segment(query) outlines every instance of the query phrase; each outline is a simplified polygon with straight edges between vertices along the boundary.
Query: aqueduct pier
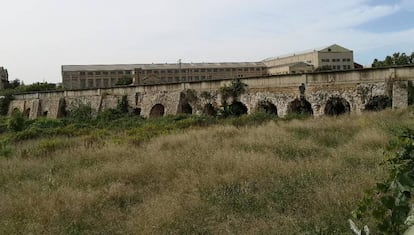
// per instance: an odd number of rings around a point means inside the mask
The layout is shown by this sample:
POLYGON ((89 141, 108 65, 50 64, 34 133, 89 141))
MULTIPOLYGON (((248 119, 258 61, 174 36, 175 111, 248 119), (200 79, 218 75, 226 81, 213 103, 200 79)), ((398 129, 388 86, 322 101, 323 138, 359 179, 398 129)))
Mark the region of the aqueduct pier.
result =
POLYGON ((251 113, 262 110, 283 116, 291 112, 307 112, 317 116, 329 114, 340 114, 345 112, 360 113, 368 109, 381 109, 388 104, 395 108, 405 108, 408 104, 408 90, 409 82, 414 80, 414 66, 399 67, 345 71, 282 75, 241 79, 242 82, 248 85, 247 91, 235 100, 224 101, 219 91, 221 87, 229 85, 230 80, 216 81, 209 81, 156 85, 131 86, 97 89, 42 92, 15 95, 9 107, 9 115, 17 109, 30 118, 42 117, 57 118, 64 116, 66 112, 82 104, 90 105, 97 112, 116 107, 123 96, 127 98, 130 111, 145 117, 155 117, 182 113, 203 114, 212 114, 226 102, 241 105, 247 113, 251 113))

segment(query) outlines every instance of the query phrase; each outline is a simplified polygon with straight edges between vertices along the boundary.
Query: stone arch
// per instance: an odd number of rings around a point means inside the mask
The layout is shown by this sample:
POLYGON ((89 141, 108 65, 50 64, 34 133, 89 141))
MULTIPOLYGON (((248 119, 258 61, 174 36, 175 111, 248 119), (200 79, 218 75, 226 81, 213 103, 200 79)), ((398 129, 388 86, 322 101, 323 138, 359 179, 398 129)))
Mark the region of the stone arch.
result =
POLYGON ((149 116, 151 118, 156 118, 164 116, 165 110, 164 106, 161 104, 158 104, 154 105, 151 109, 149 116))
POLYGON ((296 98, 296 99, 289 103, 288 106, 287 113, 290 114, 298 114, 313 115, 313 111, 312 106, 306 99, 300 99, 296 98))
POLYGON ((66 101, 65 99, 61 99, 60 101, 59 99, 59 104, 57 116, 59 118, 65 117, 67 116, 66 101))
POLYGON ((204 115, 213 116, 215 116, 217 113, 216 109, 214 107, 211 103, 206 103, 208 104, 205 104, 202 112, 204 115))
POLYGON ((381 95, 379 96, 375 96, 371 98, 365 106, 365 110, 368 111, 378 111, 383 110, 389 107, 392 107, 392 99, 389 97, 385 95, 381 95))
POLYGON ((272 102, 263 100, 264 101, 260 101, 257 105, 256 111, 274 115, 278 116, 277 108, 272 102))
POLYGON ((23 116, 24 116, 28 118, 29 118, 31 109, 29 108, 28 108, 24 111, 23 116))
POLYGON ((235 116, 240 116, 248 113, 248 109, 246 105, 239 101, 234 101, 229 107, 231 114, 235 116))
POLYGON ((13 115, 20 112, 21 111, 17 108, 14 108, 11 114, 13 115))
POLYGON ((176 113, 183 114, 192 114, 193 110, 191 106, 188 102, 182 102, 181 104, 181 101, 178 108, 178 112, 176 113))
POLYGON ((341 97, 331 97, 327 102, 324 111, 325 115, 335 116, 347 113, 351 112, 350 111, 350 106, 349 102, 345 99, 341 97))

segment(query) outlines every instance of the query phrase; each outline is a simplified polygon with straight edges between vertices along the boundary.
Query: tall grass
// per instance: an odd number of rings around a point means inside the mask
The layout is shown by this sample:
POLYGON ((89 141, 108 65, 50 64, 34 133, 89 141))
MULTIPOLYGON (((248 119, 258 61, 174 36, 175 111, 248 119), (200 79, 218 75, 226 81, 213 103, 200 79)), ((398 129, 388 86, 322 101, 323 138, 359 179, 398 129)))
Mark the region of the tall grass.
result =
POLYGON ((393 137, 394 132, 414 125, 413 110, 362 114, 362 116, 348 116, 284 121, 271 119, 267 121, 254 117, 222 121, 212 120, 200 120, 194 117, 170 117, 163 120, 144 122, 136 121, 136 128, 92 128, 86 133, 71 136, 55 134, 14 142, 9 146, 15 150, 7 157, 0 157, 0 234, 191 234, 195 233, 210 234, 350 234, 347 223, 347 219, 366 189, 371 188, 385 173, 379 164, 383 158, 382 154, 387 144, 393 137))

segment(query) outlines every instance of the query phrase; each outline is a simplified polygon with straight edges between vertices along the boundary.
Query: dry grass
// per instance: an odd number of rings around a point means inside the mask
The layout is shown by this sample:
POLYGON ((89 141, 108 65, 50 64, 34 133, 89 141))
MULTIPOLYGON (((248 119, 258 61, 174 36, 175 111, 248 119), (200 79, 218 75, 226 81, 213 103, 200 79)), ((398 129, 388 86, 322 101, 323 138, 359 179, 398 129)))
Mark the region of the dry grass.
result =
POLYGON ((350 234, 346 220, 365 190, 373 186, 384 173, 379 164, 383 158, 383 150, 396 130, 414 125, 412 111, 386 111, 355 116, 272 122, 256 127, 218 126, 186 131, 182 133, 158 137, 147 143, 137 146, 127 142, 123 143, 110 137, 97 141, 82 137, 48 140, 42 139, 24 142, 18 145, 13 157, 0 159, 0 234, 147 234, 170 233, 190 234, 194 233, 255 234, 350 234))

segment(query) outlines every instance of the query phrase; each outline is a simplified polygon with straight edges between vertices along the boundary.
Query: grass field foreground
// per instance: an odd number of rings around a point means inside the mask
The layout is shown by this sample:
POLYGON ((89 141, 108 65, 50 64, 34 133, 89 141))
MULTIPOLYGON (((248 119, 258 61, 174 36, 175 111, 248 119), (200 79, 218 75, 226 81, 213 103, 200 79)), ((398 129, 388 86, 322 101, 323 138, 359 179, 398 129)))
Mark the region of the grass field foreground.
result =
POLYGON ((148 136, 143 132, 151 133, 155 126, 135 129, 106 129, 92 128, 87 131, 81 127, 69 127, 81 133, 72 135, 56 133, 14 140, 15 134, 4 132, 1 138, 8 138, 8 147, 2 147, 0 151, 8 151, 0 160, 0 234, 152 234, 156 233, 189 234, 228 234, 350 234, 347 220, 366 189, 372 188, 386 173, 380 165, 386 145, 404 128, 414 126, 413 109, 402 111, 386 111, 355 116, 326 117, 301 120, 271 120, 259 125, 246 125, 241 120, 204 126, 200 125, 175 131, 157 130, 156 134, 148 136))

